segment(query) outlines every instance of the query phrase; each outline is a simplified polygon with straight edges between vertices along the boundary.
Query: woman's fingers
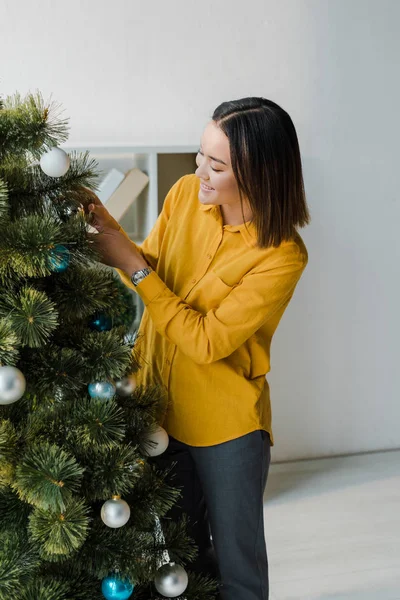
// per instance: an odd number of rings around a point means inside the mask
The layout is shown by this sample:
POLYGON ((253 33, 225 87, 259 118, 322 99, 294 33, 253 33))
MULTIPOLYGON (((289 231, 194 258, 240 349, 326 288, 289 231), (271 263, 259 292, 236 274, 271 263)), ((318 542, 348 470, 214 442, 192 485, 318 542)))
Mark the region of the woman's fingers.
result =
POLYGON ((90 204, 88 208, 89 208, 91 215, 91 220, 90 224, 96 228, 100 228, 102 230, 105 228, 119 230, 121 225, 116 221, 102 204, 100 205, 90 204))

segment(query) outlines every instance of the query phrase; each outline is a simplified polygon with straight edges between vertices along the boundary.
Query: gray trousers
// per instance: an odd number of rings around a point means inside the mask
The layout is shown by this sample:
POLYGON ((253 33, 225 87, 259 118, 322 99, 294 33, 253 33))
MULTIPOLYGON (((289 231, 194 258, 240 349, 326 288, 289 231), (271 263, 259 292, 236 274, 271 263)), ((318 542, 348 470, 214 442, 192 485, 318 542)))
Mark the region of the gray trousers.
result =
POLYGON ((231 441, 208 447, 196 447, 187 445, 171 437, 169 446, 164 454, 151 459, 161 468, 175 464, 166 482, 181 489, 182 496, 161 521, 166 520, 179 520, 185 512, 189 521, 188 533, 194 540, 199 548, 199 558, 193 563, 185 566, 188 570, 209 575, 220 580, 220 600, 269 600, 268 560, 264 533, 263 498, 271 457, 269 432, 258 430, 231 441))

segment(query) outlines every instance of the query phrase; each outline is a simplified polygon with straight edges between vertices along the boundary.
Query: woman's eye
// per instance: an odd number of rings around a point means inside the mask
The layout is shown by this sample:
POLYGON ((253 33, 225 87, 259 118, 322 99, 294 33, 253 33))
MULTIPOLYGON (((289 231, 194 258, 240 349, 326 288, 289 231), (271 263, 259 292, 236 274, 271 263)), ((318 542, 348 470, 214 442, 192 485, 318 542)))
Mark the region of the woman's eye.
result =
MULTIPOLYGON (((203 155, 203 154, 200 149, 197 152, 198 156, 200 154, 202 157, 203 155)), ((221 172, 221 170, 215 169, 212 167, 211 168, 212 170, 216 172, 221 172)), ((196 159, 197 161, 197 156, 196 159)))

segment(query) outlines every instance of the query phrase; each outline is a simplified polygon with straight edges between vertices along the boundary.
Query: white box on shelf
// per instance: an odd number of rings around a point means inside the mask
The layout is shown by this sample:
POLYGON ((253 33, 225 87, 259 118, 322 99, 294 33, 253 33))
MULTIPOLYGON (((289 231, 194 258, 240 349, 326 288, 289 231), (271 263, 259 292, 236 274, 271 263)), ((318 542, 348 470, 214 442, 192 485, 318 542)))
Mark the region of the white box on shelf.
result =
POLYGON ((98 189, 97 194, 102 203, 106 204, 108 200, 117 189, 124 179, 126 175, 118 169, 112 168, 103 179, 99 185, 98 189))

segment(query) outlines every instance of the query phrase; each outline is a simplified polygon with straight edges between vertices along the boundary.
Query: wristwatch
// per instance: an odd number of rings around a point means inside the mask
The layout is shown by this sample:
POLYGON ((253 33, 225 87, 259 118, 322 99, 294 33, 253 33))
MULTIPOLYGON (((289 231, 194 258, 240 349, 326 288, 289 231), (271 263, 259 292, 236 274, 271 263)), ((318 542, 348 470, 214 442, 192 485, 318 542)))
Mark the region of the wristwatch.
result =
POLYGON ((131 276, 131 281, 135 287, 136 286, 145 278, 145 277, 151 273, 152 269, 149 267, 134 272, 131 276))

